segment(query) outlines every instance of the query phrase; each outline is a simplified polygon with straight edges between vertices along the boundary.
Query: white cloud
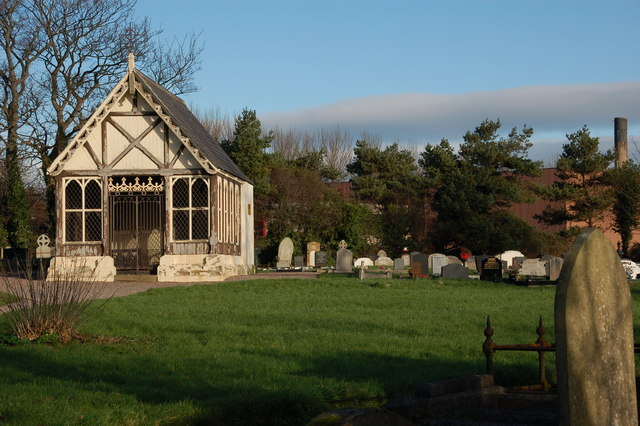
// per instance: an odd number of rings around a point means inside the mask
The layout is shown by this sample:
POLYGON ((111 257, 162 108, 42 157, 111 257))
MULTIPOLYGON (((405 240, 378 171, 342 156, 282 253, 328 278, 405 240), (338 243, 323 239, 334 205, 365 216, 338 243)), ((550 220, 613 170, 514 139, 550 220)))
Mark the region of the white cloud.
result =
POLYGON ((603 142, 613 134, 613 118, 626 116, 629 120, 629 139, 640 131, 640 80, 634 82, 537 86, 458 94, 438 94, 412 93, 372 96, 350 99, 310 109, 273 113, 260 116, 265 128, 275 127, 311 130, 339 125, 344 129, 350 131, 355 139, 363 131, 380 135, 385 142, 403 141, 421 144, 436 143, 442 138, 449 138, 452 142, 460 141, 466 131, 472 129, 485 119, 501 119, 505 133, 512 127, 520 128, 526 124, 534 129, 534 147, 531 152, 531 157, 549 161, 560 152, 562 143, 566 143, 565 134, 576 131, 586 124, 591 130, 592 135, 601 137, 603 142))

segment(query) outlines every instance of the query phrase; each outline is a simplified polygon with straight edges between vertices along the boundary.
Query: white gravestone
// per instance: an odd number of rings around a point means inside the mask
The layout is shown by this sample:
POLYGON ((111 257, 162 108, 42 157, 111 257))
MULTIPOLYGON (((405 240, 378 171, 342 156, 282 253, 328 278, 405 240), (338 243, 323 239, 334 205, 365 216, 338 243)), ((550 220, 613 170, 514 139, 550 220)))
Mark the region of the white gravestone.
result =
POLYGON ((447 256, 446 256, 442 254, 435 254, 431 256, 432 269, 432 273, 435 275, 441 276, 442 274, 442 268, 448 264, 447 256))
POLYGON ((640 267, 637 263, 632 261, 633 260, 626 259, 622 259, 621 262, 624 269, 627 275, 628 279, 636 279, 638 275, 639 273, 640 275, 640 267))
POLYGON ((281 241, 279 246, 278 253, 278 257, 276 266, 278 269, 283 268, 287 268, 291 267, 292 258, 294 247, 292 240, 288 236, 281 241))
POLYGON ((362 257, 357 259, 354 261, 354 267, 360 268, 365 267, 372 266, 375 264, 374 263, 370 258, 366 257, 362 257))
POLYGON ((377 255, 378 257, 374 263, 376 266, 393 267, 393 260, 388 257, 387 256, 386 252, 382 250, 380 250, 377 255))
POLYGON ((546 262, 542 261, 538 259, 527 259, 523 261, 521 266, 518 272, 518 275, 536 277, 547 277, 546 262))

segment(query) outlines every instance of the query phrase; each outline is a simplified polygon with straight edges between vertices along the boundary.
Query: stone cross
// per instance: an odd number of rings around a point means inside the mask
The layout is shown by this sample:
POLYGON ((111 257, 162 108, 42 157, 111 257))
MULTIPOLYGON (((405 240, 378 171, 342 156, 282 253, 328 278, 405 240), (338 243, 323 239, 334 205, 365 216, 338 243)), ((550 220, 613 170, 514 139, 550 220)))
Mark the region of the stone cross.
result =
POLYGON ((555 301, 555 324, 557 360, 558 391, 560 406, 560 425, 638 425, 635 375, 632 306, 630 291, 626 275, 618 256, 610 242, 599 229, 584 229, 567 254, 558 280, 555 301))
POLYGON ((38 246, 36 250, 36 258, 52 258, 52 247, 49 246, 51 241, 49 237, 45 234, 41 234, 37 239, 38 246))
POLYGON ((346 242, 344 241, 346 240, 341 240, 338 246, 339 246, 339 249, 346 249, 348 246, 346 242))

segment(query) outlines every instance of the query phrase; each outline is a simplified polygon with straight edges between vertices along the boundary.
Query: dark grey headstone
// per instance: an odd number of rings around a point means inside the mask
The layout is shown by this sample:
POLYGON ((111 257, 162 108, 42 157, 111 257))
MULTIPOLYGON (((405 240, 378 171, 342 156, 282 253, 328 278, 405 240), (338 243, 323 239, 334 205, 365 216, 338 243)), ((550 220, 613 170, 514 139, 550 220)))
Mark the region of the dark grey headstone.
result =
POLYGON ((428 256, 422 253, 418 253, 414 254, 412 252, 411 259, 411 267, 410 271, 412 276, 428 276, 429 272, 428 263, 428 256))
POLYGON ((499 258, 492 256, 487 256, 480 261, 480 280, 493 281, 497 282, 502 280, 502 262, 499 258))
POLYGON ((353 256, 352 252, 345 247, 338 249, 336 256, 336 272, 352 272, 353 266, 353 256))
POLYGON ((404 261, 402 258, 395 258, 393 262, 393 269, 396 270, 403 270, 405 266, 404 261))
POLYGON ((315 253, 315 266, 318 267, 322 267, 327 266, 327 253, 324 251, 319 251, 315 253))
POLYGON ((294 267, 299 268, 303 267, 304 265, 304 257, 302 256, 295 256, 294 259, 294 267))
POLYGON ((469 275, 469 269, 462 265, 455 263, 450 264, 446 265, 442 268, 442 278, 449 279, 468 279, 469 275))

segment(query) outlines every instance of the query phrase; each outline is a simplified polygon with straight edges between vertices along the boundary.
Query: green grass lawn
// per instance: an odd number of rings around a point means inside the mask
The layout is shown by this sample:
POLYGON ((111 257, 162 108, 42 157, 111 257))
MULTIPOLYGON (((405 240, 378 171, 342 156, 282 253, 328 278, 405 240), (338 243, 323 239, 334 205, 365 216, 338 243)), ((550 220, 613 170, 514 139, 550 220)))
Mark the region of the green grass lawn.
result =
MULTIPOLYGON (((553 341, 553 287, 528 288, 479 281, 405 280, 364 280, 327 275, 317 280, 265 280, 158 289, 114 300, 82 327, 81 333, 102 338, 61 345, 27 344, 12 346, 0 345, 0 423, 29 424, 89 424, 93 425, 202 424, 246 425, 256 424, 301 425, 323 410, 335 407, 375 405, 407 392, 412 384, 484 372, 484 356, 481 350, 486 316, 491 315, 496 343, 533 343, 539 314, 546 320, 548 340, 553 341)), ((500 353, 495 358, 496 380, 502 384, 529 384, 535 381, 537 366, 535 353, 500 353)), ((640 299, 640 287, 633 285, 634 300, 640 299)), ((8 325, 0 318, 0 330, 8 333, 8 325)), ((552 356, 548 376, 554 380, 552 356)))

